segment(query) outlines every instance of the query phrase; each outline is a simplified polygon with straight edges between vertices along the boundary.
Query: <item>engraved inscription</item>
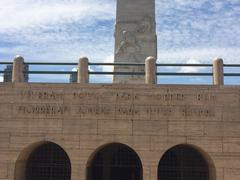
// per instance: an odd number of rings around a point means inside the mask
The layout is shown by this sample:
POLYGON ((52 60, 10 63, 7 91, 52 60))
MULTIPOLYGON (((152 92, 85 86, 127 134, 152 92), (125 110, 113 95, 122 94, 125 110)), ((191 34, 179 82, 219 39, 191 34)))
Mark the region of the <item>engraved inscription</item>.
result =
POLYGON ((172 94, 168 93, 164 94, 155 93, 153 94, 149 93, 145 93, 139 94, 141 93, 136 93, 136 99, 145 99, 155 103, 157 102, 161 103, 162 102, 179 101, 182 101, 186 100, 186 95, 182 94, 178 93, 180 94, 172 94))
POLYGON ((74 92, 73 95, 74 99, 78 98, 76 99, 82 99, 80 100, 85 99, 93 99, 97 100, 100 96, 101 98, 101 94, 93 92, 88 92, 82 91, 84 92, 74 92))
POLYGON ((200 101, 207 102, 205 101, 215 102, 216 100, 216 96, 212 94, 199 94, 196 96, 198 101, 200 101))
POLYGON ((180 110, 182 114, 182 116, 187 117, 214 117, 215 115, 215 110, 213 108, 193 107, 186 107, 184 108, 183 108, 180 110))
POLYGON ((23 114, 34 114, 57 115, 62 115, 70 111, 72 115, 76 115, 85 116, 89 115, 96 116, 100 115, 105 116, 114 116, 112 115, 137 117, 141 116, 162 117, 160 116, 167 117, 173 117, 177 116, 188 117, 197 117, 201 118, 208 117, 215 117, 215 112, 214 108, 196 107, 180 107, 182 108, 167 106, 118 106, 116 107, 108 105, 102 105, 100 106, 96 105, 80 106, 76 106, 73 108, 67 106, 43 104, 44 105, 27 105, 17 106, 18 113, 23 114))
POLYGON ((33 105, 19 106, 18 109, 18 113, 25 114, 32 114, 39 115, 37 114, 52 115, 61 115, 65 114, 66 111, 68 111, 68 107, 67 106, 63 106, 51 105, 43 104, 45 105, 33 105))
POLYGON ((129 115, 127 116, 132 115, 139 115, 139 110, 135 107, 120 106, 116 108, 116 114, 121 115, 129 115))
POLYGON ((91 106, 85 107, 87 106, 82 106, 77 108, 77 112, 76 113, 80 115, 88 115, 86 114, 95 115, 107 115, 111 113, 111 111, 110 107, 104 106, 98 107, 100 106, 91 106))
MULTIPOLYGON (((73 116, 97 118, 99 116, 102 118, 120 118, 124 117, 133 118, 150 118, 157 119, 161 117, 196 117, 201 118, 214 117, 216 112, 214 108, 209 106, 176 106, 181 102, 187 101, 188 95, 180 93, 156 93, 141 92, 137 93, 130 91, 101 91, 95 92, 88 89, 83 89, 79 91, 73 91, 70 95, 75 102, 81 103, 77 105, 66 104, 67 105, 55 104, 25 104, 17 107, 17 112, 21 114, 34 114, 53 115, 63 115, 67 112, 68 114, 73 116), (177 102, 175 106, 171 106, 174 101, 177 102)), ((63 95, 61 92, 47 91, 40 92, 40 91, 25 90, 21 92, 22 97, 30 100, 34 99, 43 100, 59 100, 63 99, 63 95)), ((191 97, 197 98, 196 100, 200 102, 213 102, 216 100, 216 96, 212 94, 190 94, 191 97)))
POLYGON ((63 94, 59 92, 49 91, 35 91, 30 90, 26 91, 21 91, 20 94, 22 98, 25 98, 31 100, 62 100, 63 98, 63 94))
POLYGON ((156 94, 158 95, 154 95, 153 94, 152 99, 155 99, 161 101, 183 101, 185 98, 186 97, 182 94, 156 94))
POLYGON ((123 93, 118 93, 116 94, 117 100, 118 101, 123 101, 136 100, 137 98, 137 96, 135 94, 122 92, 123 93))
POLYGON ((164 116, 169 116, 174 114, 175 110, 173 108, 169 107, 160 107, 152 106, 148 108, 147 111, 147 112, 151 114, 151 116, 155 115, 164 116))

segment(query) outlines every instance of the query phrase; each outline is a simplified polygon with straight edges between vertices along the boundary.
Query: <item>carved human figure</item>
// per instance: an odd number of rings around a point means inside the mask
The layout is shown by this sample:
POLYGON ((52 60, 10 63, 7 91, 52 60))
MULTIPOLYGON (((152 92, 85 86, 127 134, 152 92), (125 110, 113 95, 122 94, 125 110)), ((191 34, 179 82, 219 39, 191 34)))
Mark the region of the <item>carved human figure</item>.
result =
POLYGON ((153 27, 153 18, 150 16, 143 16, 145 17, 141 20, 136 28, 136 32, 138 33, 142 33, 151 32, 153 27))
POLYGON ((130 53, 134 53, 140 51, 141 49, 140 45, 138 44, 136 36, 134 32, 130 32, 130 31, 123 30, 122 33, 122 42, 121 40, 120 45, 116 52, 116 56, 117 54, 118 56, 123 54, 130 53))

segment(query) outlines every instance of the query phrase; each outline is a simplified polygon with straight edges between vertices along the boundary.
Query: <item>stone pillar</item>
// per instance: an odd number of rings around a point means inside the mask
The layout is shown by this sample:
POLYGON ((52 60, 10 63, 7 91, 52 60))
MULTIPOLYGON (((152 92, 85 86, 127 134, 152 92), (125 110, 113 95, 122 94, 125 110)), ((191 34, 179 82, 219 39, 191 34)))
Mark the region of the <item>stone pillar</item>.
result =
POLYGON ((213 84, 216 85, 224 85, 224 71, 223 64, 223 60, 219 58, 218 58, 214 60, 213 63, 213 84))
MULTIPOLYGON (((157 57, 157 38, 156 34, 155 11, 155 0, 117 0, 117 13, 115 29, 115 48, 114 63, 139 63, 144 64, 145 59, 150 56, 157 57)), ((136 75, 114 75, 114 83, 144 83, 145 81, 144 76, 136 75)), ((144 73, 144 66, 132 66, 128 67, 124 66, 115 66, 114 69, 115 72, 140 72, 144 73)))
POLYGON ((16 56, 14 59, 12 71, 12 81, 13 83, 18 82, 24 82, 24 58, 20 56, 16 56))
POLYGON ((88 63, 89 61, 87 57, 84 57, 79 59, 78 68, 78 77, 77 79, 78 83, 88 83, 89 81, 89 76, 88 67, 88 63))
POLYGON ((148 84, 156 84, 156 59, 153 57, 148 57, 145 61, 145 83, 148 84))

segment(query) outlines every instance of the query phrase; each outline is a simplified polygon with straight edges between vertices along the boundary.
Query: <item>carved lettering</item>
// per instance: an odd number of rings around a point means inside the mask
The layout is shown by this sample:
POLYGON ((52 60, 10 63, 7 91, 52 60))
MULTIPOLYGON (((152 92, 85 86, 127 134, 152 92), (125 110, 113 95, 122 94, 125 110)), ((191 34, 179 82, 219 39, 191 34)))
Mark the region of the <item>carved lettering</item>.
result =
POLYGON ((167 101, 183 101, 185 97, 183 94, 161 94, 156 97, 160 99, 160 100, 167 101))
POLYGON ((139 115, 139 110, 138 109, 134 107, 130 107, 120 106, 121 107, 117 107, 116 112, 118 115, 139 115))
POLYGON ((164 94, 149 94, 146 93, 142 94, 136 94, 136 100, 139 97, 140 98, 145 96, 146 97, 150 100, 153 101, 160 101, 158 102, 165 101, 184 101, 186 98, 187 97, 183 94, 168 94, 170 93, 164 94))
POLYGON ((99 93, 93 92, 81 91, 83 92, 74 92, 73 95, 73 100, 93 100, 97 102, 97 100, 102 98, 103 95, 99 93))
POLYGON ((117 100, 123 101, 121 100, 125 101, 138 99, 137 98, 137 96, 131 93, 127 93, 123 92, 122 93, 118 93, 116 94, 117 98, 117 100))
POLYGON ((82 115, 107 115, 111 113, 111 111, 110 107, 102 106, 101 107, 97 106, 91 106, 85 107, 87 106, 80 106, 82 107, 78 107, 77 110, 77 114, 82 115))
POLYGON ((216 100, 216 96, 211 94, 198 94, 197 96, 197 100, 200 101, 207 102, 205 101, 215 102, 216 100))
MULTIPOLYGON (((125 116, 137 118, 152 118, 156 119, 160 117, 174 117, 178 116, 185 117, 194 117, 203 118, 214 117, 216 114, 214 107, 194 106, 169 106, 174 105, 174 101, 183 102, 189 97, 185 94, 179 93, 154 93, 142 92, 137 93, 130 91, 126 92, 122 91, 118 92, 112 91, 108 92, 97 91, 99 92, 91 91, 87 89, 82 90, 73 92, 70 95, 74 100, 86 103, 86 105, 71 106, 70 104, 66 105, 50 104, 26 104, 17 107, 17 112, 22 114, 45 115, 64 115, 67 111, 74 116, 92 116, 93 119, 96 115, 96 119, 99 114, 102 118, 107 117, 111 118, 125 116)), ((47 100, 51 101, 58 100, 63 100, 64 96, 62 92, 47 91, 25 90, 21 92, 21 96, 26 99, 31 100, 47 100)), ((188 95, 197 99, 195 101, 204 102, 216 102, 216 95, 212 94, 202 93, 203 94, 188 95)))
POLYGON ((174 109, 170 107, 160 107, 152 106, 148 108, 147 111, 149 113, 152 115, 167 116, 169 116, 174 113, 174 109))
POLYGON ((202 108, 196 107, 186 107, 180 110, 182 114, 182 116, 187 117, 211 117, 215 116, 215 110, 211 108, 206 108, 200 107, 202 108))
POLYGON ((21 93, 20 93, 23 99, 24 98, 31 100, 62 100, 63 98, 63 94, 59 92, 47 91, 35 91, 30 90, 26 91, 21 91, 21 93))
POLYGON ((45 105, 28 105, 24 106, 19 106, 18 109, 18 113, 25 114, 34 114, 38 115, 42 114, 47 115, 61 115, 65 114, 66 111, 68 111, 68 107, 64 106, 45 105))

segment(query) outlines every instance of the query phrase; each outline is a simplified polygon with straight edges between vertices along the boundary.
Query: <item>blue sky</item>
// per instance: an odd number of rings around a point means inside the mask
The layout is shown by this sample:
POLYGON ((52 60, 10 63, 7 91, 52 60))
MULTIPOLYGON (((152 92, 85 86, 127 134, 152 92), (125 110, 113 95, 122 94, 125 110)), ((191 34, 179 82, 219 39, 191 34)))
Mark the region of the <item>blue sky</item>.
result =
MULTIPOLYGON (((22 55, 28 61, 50 61, 61 62, 63 61, 76 62, 79 57, 84 56, 88 56, 91 62, 113 62, 114 40, 113 35, 115 20, 116 0, 0 0, 0 60, 12 60, 15 55, 22 55)), ((222 57, 226 63, 240 63, 240 0, 156 0, 156 13, 158 44, 158 61, 164 63, 169 62, 176 63, 211 63, 213 58, 218 57, 222 57)), ((182 71, 194 70, 196 69, 183 69, 182 71)))

